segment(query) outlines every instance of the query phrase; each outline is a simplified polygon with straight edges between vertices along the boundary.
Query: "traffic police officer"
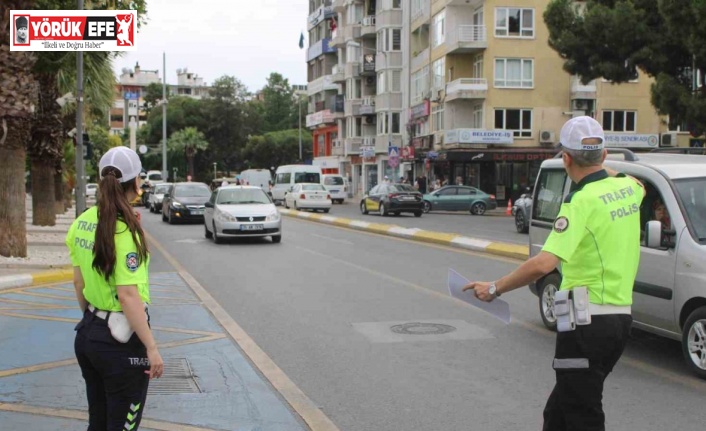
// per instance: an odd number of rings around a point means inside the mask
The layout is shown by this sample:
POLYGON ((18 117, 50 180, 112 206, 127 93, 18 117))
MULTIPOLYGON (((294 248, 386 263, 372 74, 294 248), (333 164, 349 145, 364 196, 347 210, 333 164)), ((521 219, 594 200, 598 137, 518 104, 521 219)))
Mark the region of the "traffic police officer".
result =
POLYGON ((522 287, 552 271, 561 263, 562 279, 560 290, 571 290, 575 296, 580 287, 587 287, 589 303, 590 324, 576 326, 574 331, 558 332, 553 366, 556 376, 556 384, 547 402, 544 412, 544 430, 605 430, 605 418, 602 407, 602 396, 604 381, 622 354, 628 338, 632 320, 631 316, 632 290, 638 268, 640 252, 640 205, 645 192, 642 184, 635 179, 602 167, 606 154, 602 126, 591 117, 583 116, 570 119, 563 127, 560 136, 563 162, 568 175, 574 183, 572 190, 566 197, 542 251, 508 275, 494 282, 471 282, 463 290, 473 289, 478 298, 489 302, 502 293, 522 287))
POLYGON ((145 236, 130 203, 138 194, 138 176, 141 171, 141 163, 138 155, 126 146, 109 149, 99 162, 101 179, 97 204, 79 216, 70 227, 66 239, 74 269, 74 285, 79 306, 84 313, 83 320, 76 326, 75 351, 86 385, 89 410, 89 431, 136 431, 142 418, 149 378, 159 378, 163 371, 163 362, 150 329, 146 305, 150 300, 148 280, 149 256, 145 236))

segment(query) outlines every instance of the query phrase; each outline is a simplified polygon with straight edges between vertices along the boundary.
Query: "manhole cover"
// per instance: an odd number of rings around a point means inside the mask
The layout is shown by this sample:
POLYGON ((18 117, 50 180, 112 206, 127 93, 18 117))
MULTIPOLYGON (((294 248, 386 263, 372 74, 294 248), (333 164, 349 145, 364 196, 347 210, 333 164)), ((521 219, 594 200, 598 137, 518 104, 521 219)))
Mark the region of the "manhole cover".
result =
POLYGON ((395 333, 407 335, 436 335, 449 333, 455 331, 455 327, 449 325, 432 323, 426 323, 413 322, 392 326, 390 329, 395 333))
POLYGON ((164 371, 161 378, 151 380, 148 387, 148 395, 174 395, 179 394, 202 393, 195 379, 189 363, 186 358, 164 358, 164 371))

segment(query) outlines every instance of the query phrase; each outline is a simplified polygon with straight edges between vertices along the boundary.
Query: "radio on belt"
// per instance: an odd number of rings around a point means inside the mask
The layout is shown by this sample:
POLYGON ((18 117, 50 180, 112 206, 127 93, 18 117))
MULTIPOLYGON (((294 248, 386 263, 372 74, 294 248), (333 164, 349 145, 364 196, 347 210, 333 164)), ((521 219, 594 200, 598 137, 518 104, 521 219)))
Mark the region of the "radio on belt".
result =
POLYGON ((591 316, 589 308, 590 307, 588 293, 587 287, 583 286, 581 287, 577 287, 572 290, 573 304, 575 315, 577 325, 587 325, 591 324, 591 316))
POLYGON ((560 291, 556 292, 554 305, 557 322, 557 331, 560 332, 574 331, 576 326, 573 306, 569 290, 560 291))

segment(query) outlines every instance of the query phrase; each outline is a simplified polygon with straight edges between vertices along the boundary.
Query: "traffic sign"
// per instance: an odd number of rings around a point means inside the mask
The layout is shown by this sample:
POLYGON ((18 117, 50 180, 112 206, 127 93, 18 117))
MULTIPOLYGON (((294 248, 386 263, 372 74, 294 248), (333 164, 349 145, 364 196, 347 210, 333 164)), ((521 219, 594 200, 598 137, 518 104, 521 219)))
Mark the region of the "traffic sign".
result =
POLYGON ((397 146, 389 146, 388 149, 388 157, 392 158, 393 157, 399 157, 399 150, 397 146))

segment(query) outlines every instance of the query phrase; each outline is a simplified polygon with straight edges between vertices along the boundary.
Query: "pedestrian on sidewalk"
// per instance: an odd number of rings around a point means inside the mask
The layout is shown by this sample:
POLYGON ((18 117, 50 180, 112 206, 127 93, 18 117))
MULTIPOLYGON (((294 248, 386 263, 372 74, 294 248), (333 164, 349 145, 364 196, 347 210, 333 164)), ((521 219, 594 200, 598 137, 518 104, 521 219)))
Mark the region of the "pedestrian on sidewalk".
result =
POLYGON ((76 327, 75 351, 86 385, 89 410, 89 431, 101 431, 138 430, 144 409, 149 379, 161 377, 163 370, 163 362, 150 328, 147 305, 150 301, 148 278, 149 254, 145 235, 130 203, 138 195, 141 164, 138 154, 123 146, 110 149, 100 160, 99 165, 101 194, 96 205, 79 216, 70 227, 66 240, 74 270, 74 285, 79 306, 85 315, 76 327))
POLYGON ((604 132, 600 124, 591 117, 581 116, 570 119, 560 131, 560 147, 565 170, 573 182, 572 191, 566 196, 542 251, 508 275, 494 282, 471 282, 463 290, 474 290, 475 296, 489 302, 501 294, 526 285, 553 271, 561 262, 562 276, 560 291, 571 295, 560 300, 569 306, 555 309, 559 322, 553 366, 557 381, 544 410, 544 431, 605 431, 605 417, 602 405, 604 382, 621 356, 628 340, 632 320, 631 313, 632 293, 640 256, 640 206, 645 193, 644 186, 637 180, 602 166, 607 154, 604 148, 604 132), (616 212, 626 207, 636 210, 618 217, 616 212), (609 200, 604 197, 620 196, 620 200, 609 200), (569 298, 573 298, 574 314, 569 298))

